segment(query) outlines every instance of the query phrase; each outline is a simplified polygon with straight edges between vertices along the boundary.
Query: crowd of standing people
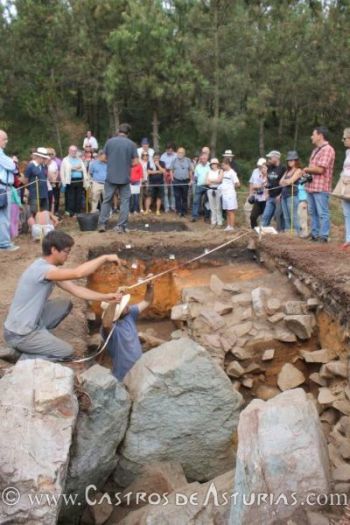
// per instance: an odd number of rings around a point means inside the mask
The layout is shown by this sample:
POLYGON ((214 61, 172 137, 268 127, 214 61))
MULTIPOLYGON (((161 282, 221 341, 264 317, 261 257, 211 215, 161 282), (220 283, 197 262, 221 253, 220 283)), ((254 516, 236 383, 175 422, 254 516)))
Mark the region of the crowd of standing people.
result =
MULTIPOLYGON (((202 218, 214 228, 222 228, 229 233, 235 226, 235 213, 238 208, 237 189, 240 185, 240 172, 231 149, 224 151, 220 158, 211 155, 210 147, 205 146, 191 159, 184 148, 168 143, 163 153, 155 151, 146 137, 141 140, 139 148, 129 137, 131 127, 127 124, 121 124, 116 135, 107 140, 104 148, 99 150, 98 140, 88 131, 80 148, 71 144, 65 157, 60 159, 53 148, 39 147, 31 150, 31 158, 22 172, 17 156, 8 157, 5 153, 7 134, 0 130, 0 249, 13 251, 18 248, 12 241, 21 231, 31 230, 33 239, 40 239, 57 225, 64 215, 73 217, 82 212, 98 213, 98 230, 103 233, 113 212, 120 211, 115 229, 119 234, 128 231, 129 214, 156 214, 175 212, 181 218, 188 216, 193 223, 202 218)), ((250 178, 244 209, 249 218, 250 228, 274 226, 278 232, 296 232, 300 237, 322 242, 328 242, 330 227, 329 198, 332 192, 335 151, 328 141, 328 129, 316 126, 310 138, 314 147, 307 166, 303 167, 297 151, 291 149, 286 155, 284 165, 280 151, 272 150, 264 157, 259 158, 250 178)), ((347 151, 343 171, 333 194, 341 198, 345 220, 345 250, 350 244, 350 128, 345 128, 343 139, 347 151)))

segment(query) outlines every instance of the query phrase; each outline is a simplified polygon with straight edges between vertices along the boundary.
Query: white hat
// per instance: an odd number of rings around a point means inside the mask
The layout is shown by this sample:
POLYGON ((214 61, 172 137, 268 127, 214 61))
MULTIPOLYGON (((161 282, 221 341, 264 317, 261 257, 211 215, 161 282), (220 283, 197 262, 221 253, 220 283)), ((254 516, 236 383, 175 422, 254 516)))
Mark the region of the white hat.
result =
POLYGON ((234 155, 232 151, 233 150, 227 149, 229 150, 225 150, 224 154, 221 156, 226 157, 234 157, 234 155))
POLYGON ((215 164, 219 165, 220 164, 218 159, 216 158, 212 158, 210 161, 210 165, 215 164))
POLYGON ((267 163, 265 162, 267 162, 265 158, 259 158, 257 162, 257 166, 260 167, 261 167, 267 163))
POLYGON ((276 150, 273 150, 269 152, 266 156, 268 158, 275 157, 279 158, 281 157, 281 153, 280 152, 276 150))
POLYGON ((131 297, 130 294, 126 294, 125 296, 124 294, 120 302, 116 304, 115 312, 113 320, 114 322, 118 320, 122 314, 129 302, 131 297))
POLYGON ((42 147, 38 147, 32 154, 46 159, 50 159, 49 152, 48 152, 47 148, 42 147))

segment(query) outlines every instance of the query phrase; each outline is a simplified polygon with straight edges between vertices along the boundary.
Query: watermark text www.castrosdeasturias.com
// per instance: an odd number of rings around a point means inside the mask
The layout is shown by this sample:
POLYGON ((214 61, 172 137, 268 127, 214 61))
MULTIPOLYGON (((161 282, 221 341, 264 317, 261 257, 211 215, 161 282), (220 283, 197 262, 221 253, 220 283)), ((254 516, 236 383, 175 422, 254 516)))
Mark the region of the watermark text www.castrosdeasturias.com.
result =
POLYGON ((185 493, 180 492, 168 493, 125 492, 107 493, 98 493, 97 487, 91 484, 87 486, 83 495, 75 493, 66 494, 42 493, 29 493, 23 494, 14 486, 5 487, 1 492, 1 504, 8 506, 13 506, 22 503, 32 506, 79 506, 86 505, 94 506, 106 503, 116 506, 122 505, 127 506, 132 501, 137 504, 145 504, 166 506, 171 503, 181 507, 188 504, 196 506, 206 506, 210 504, 217 506, 241 504, 245 506, 262 505, 278 506, 282 505, 291 506, 303 505, 308 506, 323 506, 327 505, 344 506, 350 504, 350 498, 346 493, 334 494, 321 494, 309 493, 302 500, 298 499, 297 493, 293 492, 286 494, 253 493, 247 494, 233 493, 217 491, 214 482, 209 485, 206 493, 201 492, 185 493), (28 499, 24 503, 23 498, 28 499))

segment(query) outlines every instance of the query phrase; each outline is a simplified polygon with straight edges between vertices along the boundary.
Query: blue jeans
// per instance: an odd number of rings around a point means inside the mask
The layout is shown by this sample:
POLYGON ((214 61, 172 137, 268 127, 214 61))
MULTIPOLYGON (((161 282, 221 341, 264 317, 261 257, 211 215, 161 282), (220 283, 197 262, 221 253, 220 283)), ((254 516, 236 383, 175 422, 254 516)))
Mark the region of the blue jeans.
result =
POLYGON ((164 207, 165 211, 169 211, 170 209, 175 210, 175 202, 174 189, 172 184, 166 184, 165 182, 164 189, 164 207))
POLYGON ((344 200, 342 200, 342 204, 344 217, 345 221, 345 242, 350 242, 350 201, 344 200))
POLYGON ((309 192, 308 196, 309 214, 311 218, 311 234, 313 238, 318 238, 318 237, 326 239, 328 238, 330 229, 329 206, 329 193, 325 192, 309 192))
POLYGON ((265 210, 262 217, 262 226, 265 227, 269 226, 272 219, 275 215, 277 230, 280 231, 284 229, 282 209, 280 199, 277 200, 277 197, 269 197, 266 202, 265 210))
MULTIPOLYGON (((206 195, 207 197, 207 190, 208 189, 203 186, 197 185, 195 187, 195 191, 193 199, 192 212, 192 217, 195 218, 199 218, 199 215, 201 203, 203 195, 205 196, 204 202, 205 201, 207 200, 206 195)), ((205 218, 210 216, 210 212, 204 206, 204 214, 205 218)))
POLYGON ((281 203, 282 207, 284 222, 284 231, 290 231, 293 224, 293 230, 299 231, 300 229, 298 215, 298 209, 299 201, 298 197, 293 197, 289 196, 281 199, 281 203), (292 203, 293 205, 293 211, 292 208, 292 203))
MULTIPOLYGON (((3 248, 8 248, 12 245, 11 241, 10 232, 10 224, 11 202, 11 195, 12 194, 8 193, 8 205, 0 209, 0 248, 5 249, 3 248)), ((5 185, 1 187, 5 189, 5 185)))
POLYGON ((109 218, 112 210, 113 198, 116 192, 119 192, 120 198, 120 210, 119 217, 117 225, 123 228, 127 226, 128 220, 130 200, 131 192, 129 183, 125 184, 116 184, 106 181, 104 187, 105 194, 103 202, 101 208, 99 219, 99 225, 105 225, 109 218))

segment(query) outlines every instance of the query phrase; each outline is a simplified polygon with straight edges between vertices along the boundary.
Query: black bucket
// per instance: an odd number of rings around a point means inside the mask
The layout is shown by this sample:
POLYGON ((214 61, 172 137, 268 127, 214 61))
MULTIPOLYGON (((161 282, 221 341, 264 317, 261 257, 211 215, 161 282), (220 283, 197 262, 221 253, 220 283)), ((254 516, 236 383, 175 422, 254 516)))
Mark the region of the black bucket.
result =
POLYGON ((98 211, 93 213, 82 213, 77 215, 77 218, 79 225, 81 231, 95 231, 97 228, 99 216, 99 215, 98 211))

